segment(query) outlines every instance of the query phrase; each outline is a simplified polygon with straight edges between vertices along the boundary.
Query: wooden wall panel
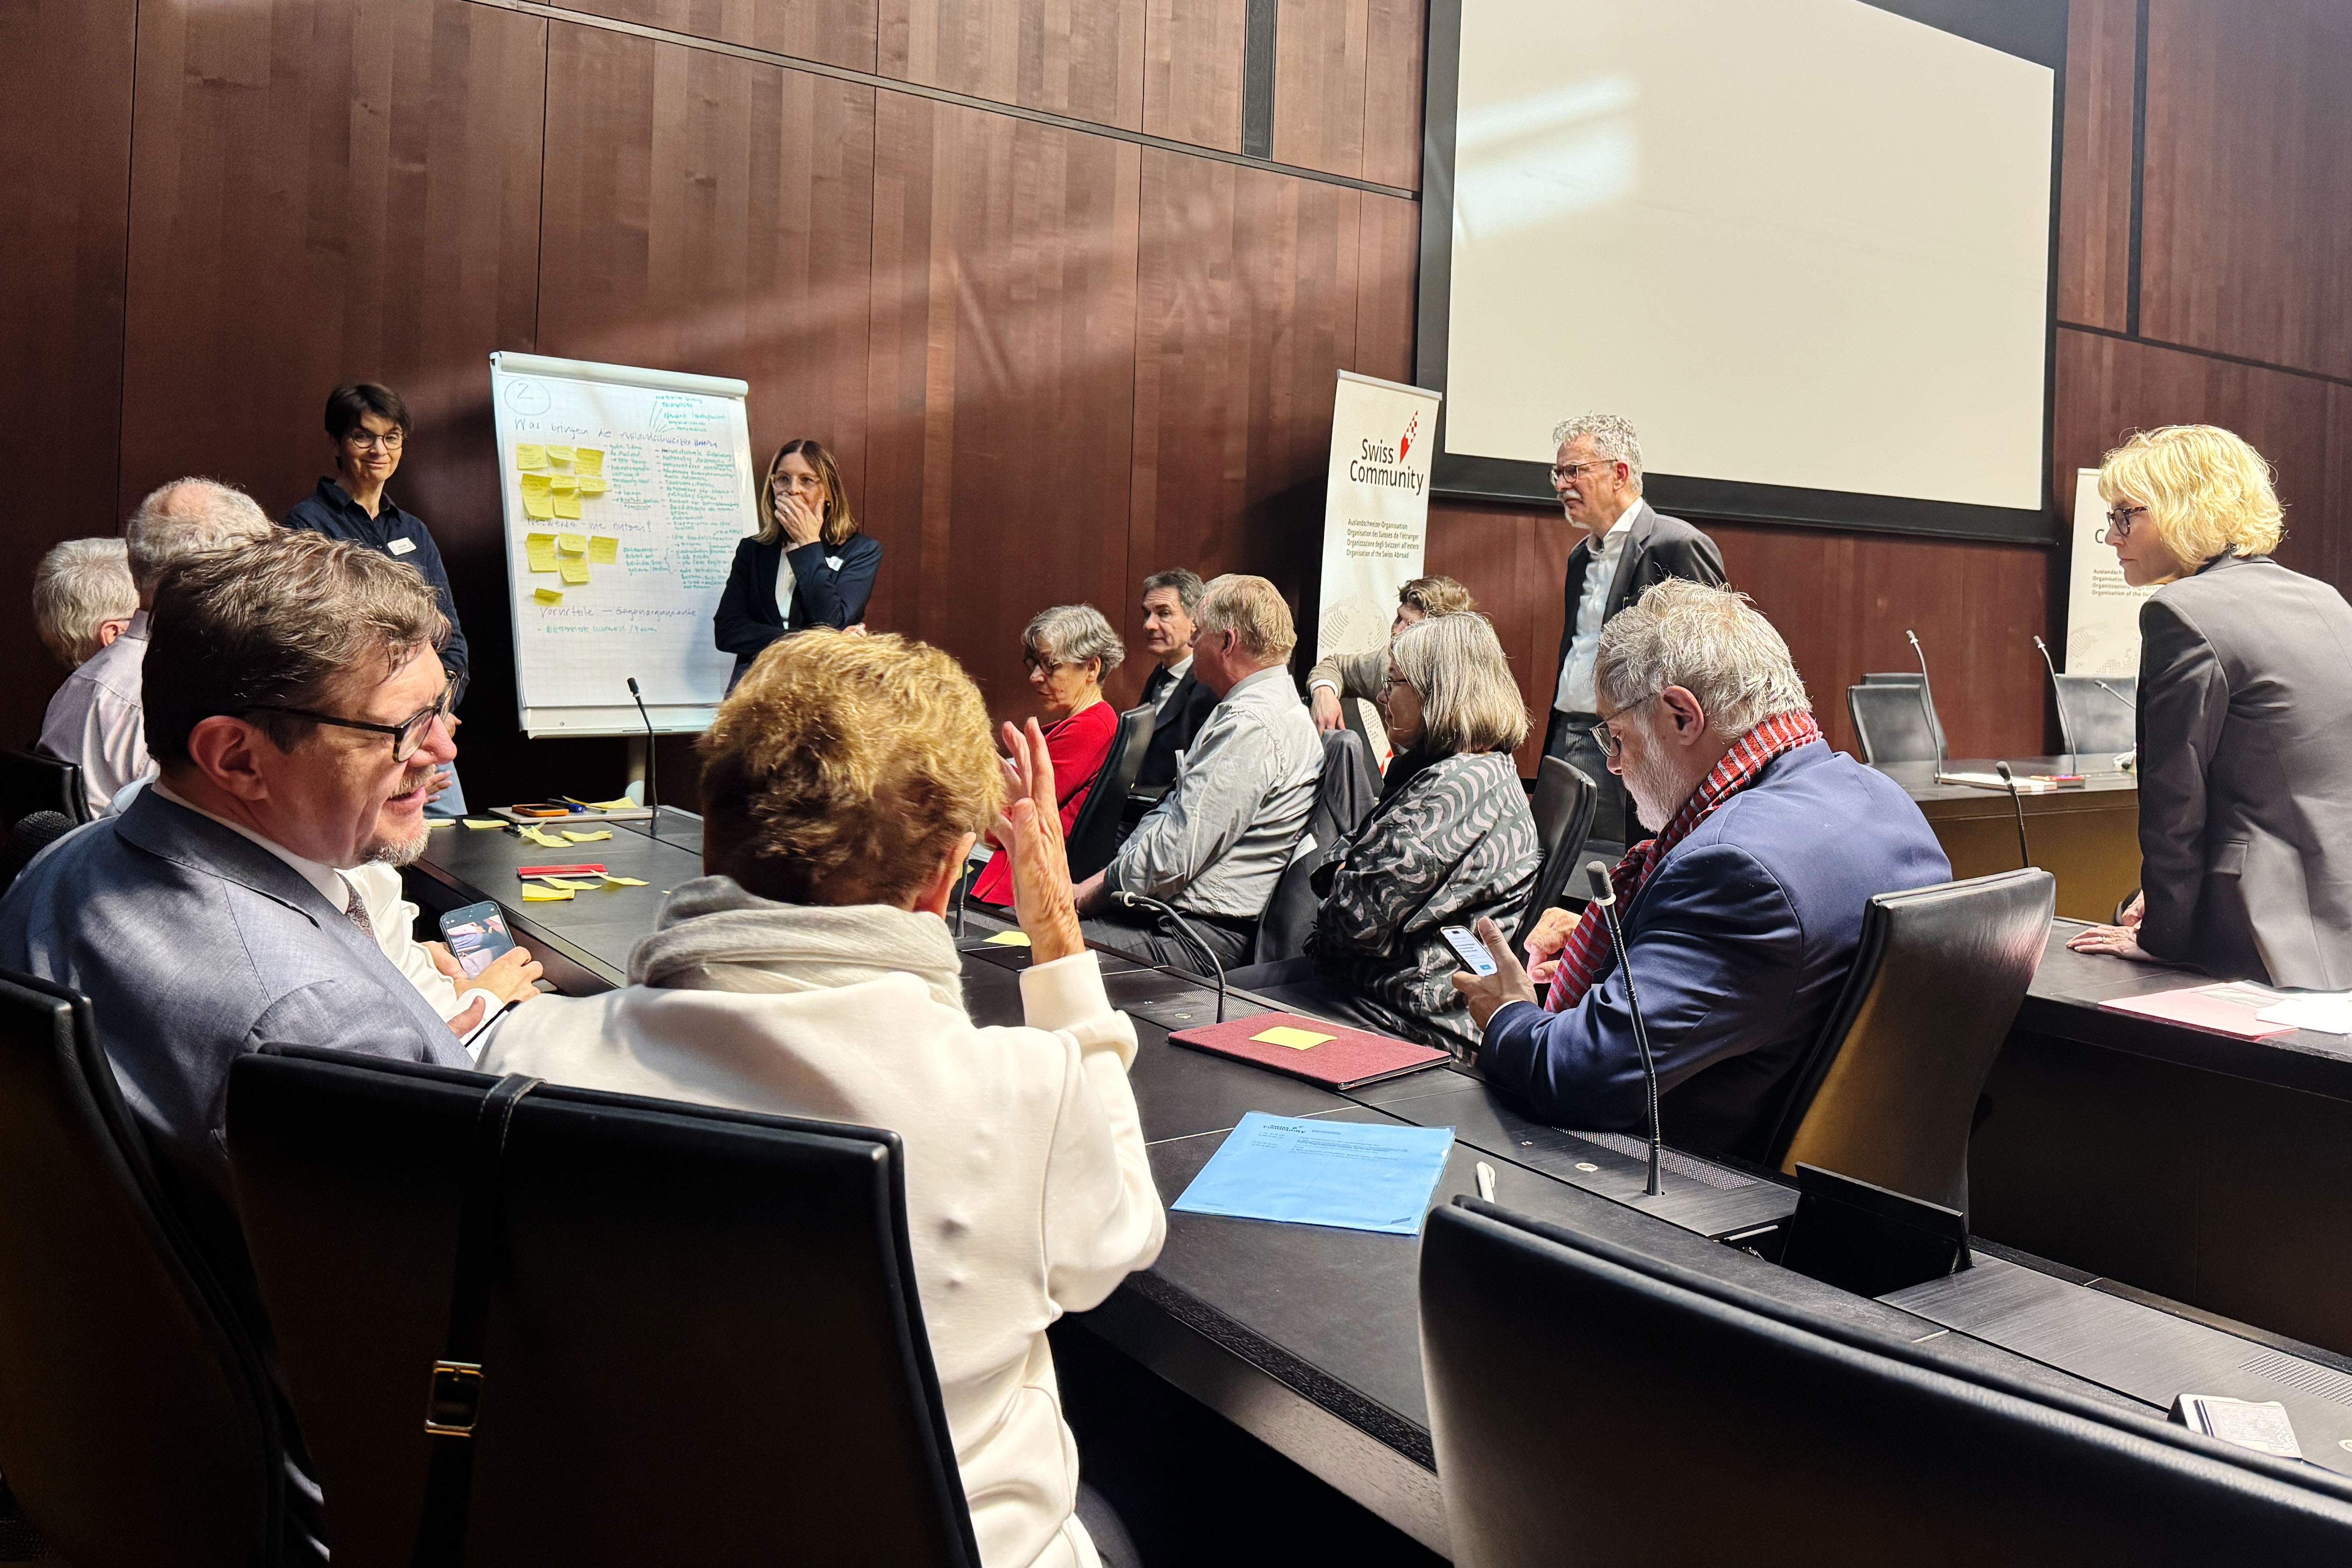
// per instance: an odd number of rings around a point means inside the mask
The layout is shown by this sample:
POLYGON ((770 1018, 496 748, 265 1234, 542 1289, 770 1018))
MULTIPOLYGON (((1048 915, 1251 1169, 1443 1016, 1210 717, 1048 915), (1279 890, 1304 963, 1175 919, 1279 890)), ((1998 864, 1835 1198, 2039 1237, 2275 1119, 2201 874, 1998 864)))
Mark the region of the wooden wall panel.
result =
POLYGON ((1278 12, 1271 156, 1276 162, 1360 178, 1364 161, 1369 0, 1282 0, 1278 12))
POLYGON ((1241 146, 1246 0, 1148 0, 1145 47, 1146 66, 1142 130, 1151 135, 1237 153, 1241 146))
POLYGON ((2352 375, 2352 158, 2347 158, 2347 126, 2352 126, 2352 8, 2330 0, 2150 0, 2140 329, 2149 338, 2339 376, 2352 375))
MULTIPOLYGON (((1224 571, 1255 572, 1276 581, 1297 611, 1317 570, 1336 371, 1356 366, 1360 203, 1370 199, 1351 190, 1165 152, 1144 154, 1134 495, 1129 538, 1135 575, 1184 564, 1208 577, 1224 571)), ((1301 635, 1311 646, 1311 617, 1301 616, 1301 635)), ((1382 363, 1393 366, 1393 345, 1382 350, 1382 363)))
POLYGON ((919 636, 954 652, 1008 717, 1032 711, 1017 632, 1034 612, 1055 603, 1090 601, 1118 622, 1129 598, 1125 526, 1135 404, 1137 222, 1139 152, 1135 146, 885 92, 877 110, 866 518, 887 552, 869 625, 919 636))
POLYGON ((8 476, 9 501, 0 511, 0 571, 12 587, 14 613, 0 617, 0 660, 23 674, 0 707, 0 737, 16 746, 36 734, 50 692, 62 674, 36 636, 22 599, 40 555, 60 538, 117 532, 122 519, 117 491, 135 17, 133 0, 21 0, 0 9, 0 470, 8 476))
POLYGON ((1412 382, 1421 209, 1416 203, 1368 193, 1360 198, 1356 358, 1353 370, 1406 384, 1412 382))
POLYGON ((1145 0, 881 0, 877 73, 887 77, 1130 130, 1142 127, 1145 92, 1145 0))
POLYGON ((644 25, 868 72, 877 70, 877 5, 875 0, 553 0, 568 10, 644 25))
POLYGON ((2122 331, 2128 318, 2129 257, 2137 0, 2072 0, 2066 64, 2057 313, 2061 320, 2122 331))
POLYGON ((1520 773, 1532 778, 1538 766, 1559 669, 1558 646, 1565 618, 1563 586, 1568 557, 1581 534, 1559 513, 1470 501, 1433 500, 1424 563, 1429 573, 1453 577, 1470 590, 1479 608, 1492 622, 1520 684, 1533 726, 1516 756, 1520 773))
POLYGON ((1369 0, 1363 121, 1364 157, 1360 178, 1409 190, 1420 189, 1426 9, 1425 0, 1369 0))

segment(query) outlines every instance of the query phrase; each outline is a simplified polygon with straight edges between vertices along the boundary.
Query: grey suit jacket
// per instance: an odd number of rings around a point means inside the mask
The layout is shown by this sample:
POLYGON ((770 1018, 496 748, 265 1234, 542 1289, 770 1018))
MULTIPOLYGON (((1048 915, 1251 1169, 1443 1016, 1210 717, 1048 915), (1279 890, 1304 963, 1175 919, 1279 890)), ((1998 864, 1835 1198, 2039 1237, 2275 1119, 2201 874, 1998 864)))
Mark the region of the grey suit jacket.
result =
POLYGON ((127 1103, 170 1167, 226 1203, 231 1198, 223 1131, 228 1071, 236 1057, 272 1042, 323 1047, 461 1067, 471 1065, 459 1041, 394 964, 295 870, 243 836, 145 790, 120 815, 87 824, 38 856, 0 902, 0 966, 69 987, 90 998, 95 1023, 127 1103))
POLYGON ((2142 608, 2138 719, 2139 825, 2146 909, 2138 940, 2149 953, 2221 975, 2317 989, 2352 988, 2352 608, 2335 589, 2261 558, 2223 557, 2156 593, 2142 608))

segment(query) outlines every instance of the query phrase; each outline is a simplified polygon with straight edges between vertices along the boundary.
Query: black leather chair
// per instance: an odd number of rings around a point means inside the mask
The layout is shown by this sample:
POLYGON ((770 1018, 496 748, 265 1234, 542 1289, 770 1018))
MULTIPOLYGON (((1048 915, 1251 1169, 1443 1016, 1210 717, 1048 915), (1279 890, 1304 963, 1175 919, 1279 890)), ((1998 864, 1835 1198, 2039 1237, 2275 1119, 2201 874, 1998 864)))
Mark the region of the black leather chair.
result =
POLYGON ((1854 967, 1827 1024, 1794 1078, 1765 1162, 1790 1174, 1801 1162, 1958 1210, 1968 1212, 1968 1148, 1979 1097, 2044 951, 2054 910, 2054 876, 2037 867, 1874 897, 1869 901, 1854 967))
POLYGON ((1073 883, 1084 881, 1107 866, 1116 851, 1118 827, 1129 793, 1149 748, 1157 712, 1148 702, 1119 715, 1118 728, 1101 772, 1066 839, 1066 852, 1073 883))
POLYGON ((14 823, 27 815, 42 811, 58 811, 77 824, 92 820, 80 765, 55 757, 37 745, 0 751, 0 822, 14 823))
MULTIPOLYGON (((896 1134, 547 1085, 515 1105, 503 1164, 501 1266, 489 1302, 467 1540, 472 1563, 599 1564, 866 1562, 976 1568, 978 1560, 914 1284, 896 1134)), ((336 1566, 409 1563, 428 1475, 427 1370, 444 1352, 469 1139, 491 1077, 292 1048, 241 1059, 231 1072, 227 1142, 247 1237, 289 1383, 325 1492, 336 1566)))
POLYGON ((1940 727, 1923 686, 1915 682, 1909 685, 1866 682, 1848 688, 1849 709, 1866 763, 1874 765, 1895 762, 1940 759, 1940 727))
POLYGON ((1536 882, 1511 936, 1510 948, 1524 965, 1526 958, 1525 939, 1543 912, 1559 904, 1574 878, 1577 862, 1588 839, 1598 807, 1596 782, 1562 758, 1543 758, 1531 805, 1542 853, 1536 882))
POLYGON ((1875 1568, 1882 1563, 2186 1564, 2352 1561, 2352 1485, 2328 1472, 2237 1448, 1961 1354, 1949 1338, 1915 1343, 1873 1322, 1857 1298, 1796 1281, 1771 1266, 1696 1239, 1651 1257, 1592 1228, 1571 1231, 1460 1198, 1430 1215, 1420 1259, 1421 1340, 1438 1474, 1444 1497, 1453 1562, 1461 1568, 1556 1568, 1635 1563, 1875 1568))
POLYGON ((221 1290, 164 1203, 147 1151, 95 1036, 88 1000, 31 977, 0 973, 0 1468, 27 1518, 79 1568, 273 1564, 283 1522, 283 1453, 264 1367, 221 1290))
POLYGON ((1356 833, 1379 800, 1381 782, 1367 742, 1356 729, 1342 727, 1323 736, 1324 761, 1316 800, 1300 841, 1261 915, 1250 967, 1302 956, 1321 903, 1312 885, 1313 873, 1356 833))
POLYGON ((2120 753, 2137 747, 2137 676, 2053 675, 2058 717, 2069 754, 2120 753))

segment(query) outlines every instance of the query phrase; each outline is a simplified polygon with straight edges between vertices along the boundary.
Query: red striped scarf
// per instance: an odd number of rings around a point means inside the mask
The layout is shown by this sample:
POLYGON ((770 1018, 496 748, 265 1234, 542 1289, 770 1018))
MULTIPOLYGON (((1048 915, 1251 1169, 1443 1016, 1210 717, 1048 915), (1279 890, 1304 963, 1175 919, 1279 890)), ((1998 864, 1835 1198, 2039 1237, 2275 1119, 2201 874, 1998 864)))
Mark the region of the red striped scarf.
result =
MULTIPOLYGON (((1753 784, 1769 763, 1790 750, 1822 737, 1811 713, 1798 710, 1764 720, 1734 743, 1662 832, 1631 848, 1611 873, 1621 911, 1627 907, 1659 863, 1723 802, 1753 784)), ((1561 952, 1543 1007, 1555 1013, 1575 1006, 1609 969, 1614 957, 1601 907, 1590 904, 1561 952)))

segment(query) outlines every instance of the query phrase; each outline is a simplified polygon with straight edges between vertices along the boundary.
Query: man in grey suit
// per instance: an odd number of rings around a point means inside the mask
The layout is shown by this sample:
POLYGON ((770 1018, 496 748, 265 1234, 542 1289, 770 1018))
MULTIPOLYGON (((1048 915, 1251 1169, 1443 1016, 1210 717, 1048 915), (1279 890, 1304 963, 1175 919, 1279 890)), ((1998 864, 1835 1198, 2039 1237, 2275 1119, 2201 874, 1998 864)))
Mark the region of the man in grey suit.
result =
POLYGON ((1591 836, 1622 845, 1642 836, 1622 781, 1612 773, 1592 728, 1601 723, 1594 689, 1594 671, 1601 627, 1660 581, 1677 577, 1720 588, 1727 583, 1721 552, 1707 536, 1681 519, 1658 514, 1643 497, 1643 470, 1639 438, 1631 423, 1621 415, 1595 413, 1563 421, 1553 432, 1557 450, 1550 481, 1569 520, 1586 534, 1570 552, 1565 576, 1565 615, 1559 675, 1544 755, 1566 758, 1594 781, 1600 794, 1591 836))
POLYGON ((274 532, 247 545, 187 559, 166 572, 155 594, 144 696, 147 743, 162 773, 121 814, 80 828, 38 857, 0 903, 0 964, 83 992, 128 1103, 173 1176, 195 1196, 231 1204, 223 1132, 228 1070, 237 1056, 271 1042, 337 1048, 412 1061, 468 1065, 462 1038, 483 1021, 481 1001, 446 1024, 372 938, 363 904, 338 868, 413 859, 425 845, 425 784, 456 750, 447 727, 447 683, 434 649, 444 625, 431 589, 411 566, 313 534, 274 532))

